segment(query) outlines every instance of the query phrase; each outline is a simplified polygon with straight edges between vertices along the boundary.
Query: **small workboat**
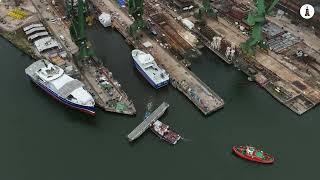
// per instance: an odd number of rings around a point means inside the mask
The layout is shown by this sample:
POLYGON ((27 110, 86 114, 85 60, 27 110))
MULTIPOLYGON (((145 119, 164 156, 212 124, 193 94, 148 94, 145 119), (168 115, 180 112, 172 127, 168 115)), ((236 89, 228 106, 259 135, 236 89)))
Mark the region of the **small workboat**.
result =
MULTIPOLYGON (((158 120, 155 121, 155 122, 151 124, 150 128, 154 134, 155 134, 160 138, 171 144, 175 145, 182 137, 177 133, 171 130, 170 131, 169 125, 165 124, 158 120)), ((146 109, 144 116, 144 119, 146 119, 149 117, 153 110, 153 104, 151 101, 147 104, 146 109)))
POLYGON ((169 125, 167 125, 158 120, 154 122, 151 127, 150 127, 153 132, 159 137, 169 143, 175 145, 181 138, 181 136, 177 133, 169 129, 169 125))
POLYGON ((273 163, 274 161, 274 157, 269 154, 266 153, 259 149, 255 148, 256 147, 245 145, 247 146, 234 146, 232 149, 235 154, 244 159, 260 163, 269 164, 273 163))

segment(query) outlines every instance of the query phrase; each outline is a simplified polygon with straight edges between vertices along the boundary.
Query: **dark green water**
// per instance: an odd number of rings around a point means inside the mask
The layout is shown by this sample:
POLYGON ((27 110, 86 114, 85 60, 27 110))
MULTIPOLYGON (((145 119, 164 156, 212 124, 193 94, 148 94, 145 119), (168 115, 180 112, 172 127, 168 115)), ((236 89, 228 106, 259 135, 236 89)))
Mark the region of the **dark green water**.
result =
POLYGON ((24 70, 32 61, 29 57, 24 55, 4 40, 0 38, 0 47, 1 59, 0 64, 2 81, 0 90, 1 98, 0 144, 0 180, 88 180, 123 179, 148 179, 159 180, 165 178, 173 179, 204 180, 208 179, 227 180, 241 179, 258 180, 283 179, 297 180, 304 179, 319 179, 318 171, 320 158, 317 154, 320 144, 318 140, 320 134, 319 107, 300 117, 296 115, 276 101, 254 83, 250 83, 242 73, 220 61, 216 56, 207 50, 203 50, 203 55, 194 61, 191 69, 226 101, 225 108, 205 118, 184 96, 170 86, 159 91, 154 90, 133 67, 130 55, 131 50, 117 32, 103 30, 99 27, 89 31, 92 42, 99 58, 101 58, 121 83, 135 103, 138 113, 136 117, 124 116, 98 111, 96 117, 92 118, 73 110, 67 109, 49 97, 31 83, 24 74, 24 70), (142 119, 145 105, 150 98, 156 103, 169 102, 171 106, 162 120, 170 125, 189 140, 172 146, 161 141, 151 133, 145 133, 140 140, 133 144, 129 144, 125 137, 142 119), (245 161, 234 156, 231 152, 231 147, 237 144, 252 144, 263 147, 276 157, 276 163, 270 167, 245 161))

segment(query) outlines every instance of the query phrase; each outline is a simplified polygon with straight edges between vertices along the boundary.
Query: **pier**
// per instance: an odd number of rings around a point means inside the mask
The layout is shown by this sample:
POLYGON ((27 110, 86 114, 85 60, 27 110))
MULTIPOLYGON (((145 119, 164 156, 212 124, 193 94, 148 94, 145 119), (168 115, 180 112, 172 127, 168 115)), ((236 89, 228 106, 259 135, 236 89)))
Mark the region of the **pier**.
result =
MULTIPOLYGON (((58 42, 58 46, 66 53, 67 57, 60 57, 68 65, 60 65, 63 69, 69 65, 75 72, 79 74, 78 78, 84 83, 88 91, 92 94, 97 106, 107 112, 111 112, 128 115, 132 115, 136 114, 136 110, 132 101, 121 87, 121 84, 114 78, 112 73, 108 68, 103 65, 102 61, 96 57, 91 57, 91 59, 81 63, 77 63, 77 62, 73 55, 77 54, 79 49, 71 37, 69 30, 70 24, 69 20, 64 20, 63 18, 66 8, 60 3, 54 4, 41 1, 42 0, 30 0, 30 6, 34 7, 34 11, 39 15, 39 20, 33 23, 38 24, 41 19, 41 23, 50 33, 51 37, 58 42)), ((50 54, 45 52, 41 54, 38 52, 39 56, 43 56, 47 59, 51 60, 50 54)), ((59 52, 58 48, 52 48, 51 52, 59 52)), ((37 52, 35 47, 33 51, 37 52)))
POLYGON ((154 39, 147 34, 141 31, 141 36, 138 40, 134 40, 128 33, 127 28, 134 22, 130 18, 127 11, 124 9, 119 9, 118 5, 114 2, 109 0, 94 1, 90 0, 91 3, 95 8, 97 12, 106 12, 110 13, 113 17, 112 23, 113 27, 117 29, 121 33, 128 43, 138 49, 151 54, 155 59, 159 65, 165 69, 170 75, 172 85, 189 99, 204 115, 208 115, 224 107, 224 100, 209 87, 203 82, 193 73, 188 69, 180 62, 177 59, 174 54, 171 53, 154 39), (148 48, 143 46, 143 42, 149 42, 152 46, 148 48))
POLYGON ((163 115, 166 110, 169 106, 169 104, 165 102, 164 102, 154 111, 141 123, 127 136, 129 141, 131 142, 140 137, 150 126, 153 123, 163 115))

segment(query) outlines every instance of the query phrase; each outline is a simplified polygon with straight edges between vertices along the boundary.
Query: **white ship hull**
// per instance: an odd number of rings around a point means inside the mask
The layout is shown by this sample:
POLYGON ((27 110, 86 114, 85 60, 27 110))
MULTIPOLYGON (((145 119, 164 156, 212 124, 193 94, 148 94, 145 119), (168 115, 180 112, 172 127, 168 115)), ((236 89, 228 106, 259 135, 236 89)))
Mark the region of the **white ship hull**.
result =
POLYGON ((106 28, 111 26, 112 25, 111 16, 112 15, 103 12, 99 17, 99 19, 98 17, 100 23, 106 28))
POLYGON ((147 68, 145 67, 143 63, 141 63, 141 56, 140 56, 135 53, 141 53, 145 54, 145 53, 139 50, 133 50, 132 52, 132 56, 134 61, 134 65, 135 67, 143 76, 154 88, 158 89, 165 86, 169 84, 170 79, 166 72, 158 67, 154 60, 153 61, 149 61, 149 63, 153 63, 153 65, 147 68), (154 73, 150 72, 148 72, 148 68, 150 68, 150 67, 154 69, 155 68, 160 70, 158 71, 164 71, 164 73, 165 75, 160 77, 160 74, 158 78, 154 73))
MULTIPOLYGON (((43 90, 49 95, 55 99, 59 102, 73 109, 77 109, 78 110, 86 113, 91 115, 95 115, 95 111, 94 102, 93 102, 89 105, 85 105, 73 102, 67 98, 62 96, 56 89, 50 87, 51 84, 42 80, 35 74, 35 70, 40 68, 42 66, 41 65, 40 61, 38 61, 26 68, 26 73, 31 80, 39 87, 43 90)), ((92 100, 94 99, 91 96, 92 100)))

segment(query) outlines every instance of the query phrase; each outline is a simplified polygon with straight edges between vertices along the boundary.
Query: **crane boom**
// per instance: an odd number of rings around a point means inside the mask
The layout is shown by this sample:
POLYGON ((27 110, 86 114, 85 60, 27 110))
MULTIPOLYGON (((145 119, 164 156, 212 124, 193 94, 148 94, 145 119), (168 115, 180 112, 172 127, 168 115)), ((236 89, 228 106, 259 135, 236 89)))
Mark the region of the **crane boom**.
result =
POLYGON ((241 44, 241 48, 243 52, 250 56, 254 55, 255 53, 255 49, 258 45, 263 48, 267 48, 267 44, 263 40, 263 25, 264 25, 266 21, 266 17, 265 16, 269 14, 279 1, 280 0, 273 0, 271 4, 267 7, 266 8, 265 0, 256 0, 256 4, 257 10, 253 12, 250 12, 247 19, 247 24, 251 26, 252 26, 251 36, 250 37, 246 42, 241 44))
POLYGON ((130 27, 129 31, 131 35, 135 36, 137 32, 145 27, 145 23, 142 17, 144 12, 144 0, 129 0, 128 3, 129 12, 132 16, 134 18, 134 22, 130 27))
POLYGON ((280 0, 274 0, 271 4, 268 10, 267 9, 267 14, 269 14, 272 10, 278 3, 280 0))
POLYGON ((198 19, 200 19, 200 21, 204 21, 204 19, 203 19, 206 14, 207 16, 212 17, 216 16, 216 15, 212 6, 210 3, 210 0, 202 0, 202 7, 200 7, 198 14, 198 19))

